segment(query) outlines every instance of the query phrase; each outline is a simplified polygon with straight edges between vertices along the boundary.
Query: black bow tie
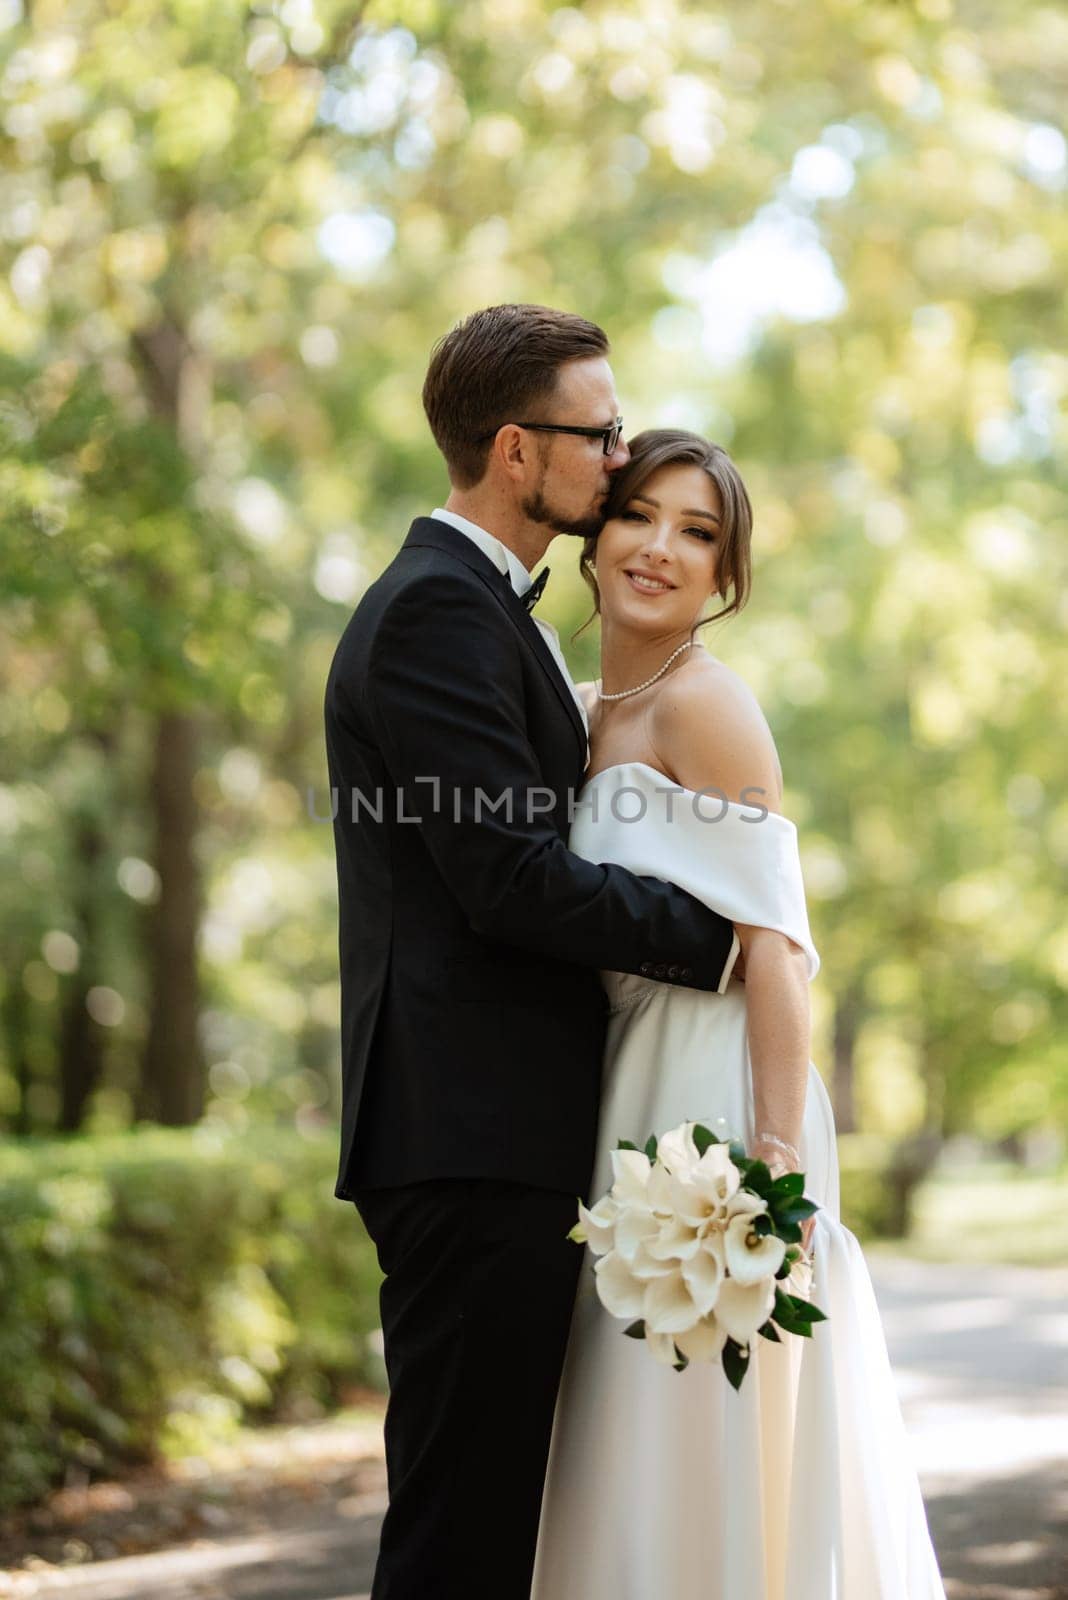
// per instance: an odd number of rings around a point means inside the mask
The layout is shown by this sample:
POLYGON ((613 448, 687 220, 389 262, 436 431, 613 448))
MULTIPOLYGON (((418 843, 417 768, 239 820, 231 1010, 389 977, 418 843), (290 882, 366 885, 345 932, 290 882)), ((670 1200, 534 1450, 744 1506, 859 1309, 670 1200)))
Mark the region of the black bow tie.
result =
POLYGON ((550 568, 544 568, 521 599, 528 612, 532 611, 542 594, 549 576, 550 568))

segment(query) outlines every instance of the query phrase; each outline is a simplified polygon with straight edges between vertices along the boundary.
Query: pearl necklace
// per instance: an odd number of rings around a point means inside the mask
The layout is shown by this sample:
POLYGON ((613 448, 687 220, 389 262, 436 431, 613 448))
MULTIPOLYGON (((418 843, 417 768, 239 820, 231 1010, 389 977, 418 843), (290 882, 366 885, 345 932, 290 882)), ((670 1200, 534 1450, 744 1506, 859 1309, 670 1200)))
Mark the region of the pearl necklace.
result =
POLYGON ((598 698, 604 701, 614 701, 634 695, 646 689, 660 679, 679 655, 684 651, 692 647, 693 642, 692 638, 678 647, 655 674, 643 683, 634 688, 610 694, 604 694, 598 683, 595 687, 598 698))

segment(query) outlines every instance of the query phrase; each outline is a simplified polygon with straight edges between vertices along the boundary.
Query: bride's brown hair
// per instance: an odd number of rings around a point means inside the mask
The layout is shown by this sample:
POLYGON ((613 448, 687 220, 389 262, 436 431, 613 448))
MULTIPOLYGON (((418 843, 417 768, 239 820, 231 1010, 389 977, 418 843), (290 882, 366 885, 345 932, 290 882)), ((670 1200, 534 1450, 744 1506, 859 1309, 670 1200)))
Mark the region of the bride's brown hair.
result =
MULTIPOLYGON (((670 465, 695 465, 703 468, 717 488, 722 508, 722 527, 717 571, 721 596, 731 591, 730 601, 718 612, 701 620, 697 627, 740 611, 748 598, 751 586, 751 558, 752 510, 747 490, 735 464, 722 447, 692 432, 670 429, 650 429, 629 440, 630 459, 626 466, 613 475, 604 513, 606 522, 620 515, 629 501, 658 469, 670 465)), ((577 638, 600 612, 600 600, 594 569, 597 535, 584 541, 579 568, 594 597, 594 611, 571 638, 577 638)))

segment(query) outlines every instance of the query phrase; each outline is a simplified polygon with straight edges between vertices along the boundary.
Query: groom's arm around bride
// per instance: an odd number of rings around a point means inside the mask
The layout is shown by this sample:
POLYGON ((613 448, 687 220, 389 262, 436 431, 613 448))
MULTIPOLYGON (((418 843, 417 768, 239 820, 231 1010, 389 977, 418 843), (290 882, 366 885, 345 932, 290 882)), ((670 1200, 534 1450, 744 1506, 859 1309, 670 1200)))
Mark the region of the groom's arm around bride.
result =
POLYGON ((606 1004, 597 969, 652 973, 705 990, 720 987, 733 939, 731 925, 673 885, 581 859, 566 848, 571 800, 582 782, 586 735, 572 694, 521 595, 554 532, 588 533, 612 470, 627 460, 625 445, 606 455, 617 407, 604 333, 580 318, 533 307, 498 307, 468 319, 437 347, 423 396, 454 485, 449 507, 478 539, 435 517, 417 518, 395 560, 361 600, 340 642, 327 685, 326 722, 339 886, 343 1077, 342 1144, 337 1195, 356 1200, 386 1273, 381 1306, 391 1394, 386 1431, 390 1491, 374 1599, 527 1600, 556 1388, 581 1254, 565 1241, 577 1195, 587 1192, 595 1141, 606 1004))

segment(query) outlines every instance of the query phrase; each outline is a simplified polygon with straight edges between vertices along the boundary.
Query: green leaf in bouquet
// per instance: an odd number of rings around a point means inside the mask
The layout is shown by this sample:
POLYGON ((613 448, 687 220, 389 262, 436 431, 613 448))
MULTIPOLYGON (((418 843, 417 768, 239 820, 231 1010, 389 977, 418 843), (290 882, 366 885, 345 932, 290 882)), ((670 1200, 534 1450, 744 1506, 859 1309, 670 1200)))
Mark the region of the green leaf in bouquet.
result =
POLYGON ((644 1148, 644 1152, 652 1164, 656 1160, 658 1147, 656 1135, 651 1134, 648 1139, 644 1148))
POLYGON ((772 1342, 782 1343, 779 1334, 775 1328, 773 1323, 770 1319, 758 1329, 758 1333, 766 1339, 772 1342))
POLYGON ((762 1197, 766 1198, 773 1182, 769 1167, 761 1160, 757 1160, 750 1163, 745 1174, 744 1186, 748 1188, 762 1197))
POLYGON ((638 1319, 623 1330, 625 1336, 635 1339, 644 1339, 646 1335, 645 1323, 643 1319, 638 1319))
POLYGON ((784 1331, 791 1332, 798 1336, 810 1338, 812 1334, 812 1324, 817 1321, 827 1320, 823 1313, 810 1302, 776 1289, 773 1315, 774 1319, 784 1331))
POLYGON ((737 1165, 748 1160, 744 1144, 740 1141, 734 1139, 729 1142, 729 1152, 731 1160, 737 1165))
POLYGON ((807 1199, 791 1200, 788 1205, 780 1205, 773 1208, 776 1220, 782 1223, 797 1223, 805 1221, 821 1209, 817 1203, 807 1199))
POLYGON ((798 1200, 792 1195, 778 1196, 773 1195, 767 1204, 767 1212, 781 1234, 783 1229, 795 1226, 796 1222, 805 1222, 821 1209, 813 1200, 798 1200))
POLYGON ((750 1356, 749 1351, 728 1337, 722 1353, 722 1365, 729 1382, 737 1392, 748 1370, 750 1356))
POLYGON ((827 1321, 826 1315, 813 1303, 796 1296, 789 1296, 797 1320, 809 1323, 827 1321))
POLYGON ((804 1189, 805 1175, 799 1172, 790 1172, 782 1175, 774 1181, 768 1195, 801 1196, 804 1189))
POLYGON ((799 1245, 790 1245, 785 1252, 783 1261, 775 1275, 779 1280, 788 1277, 794 1265, 801 1257, 802 1251, 799 1245))
MULTIPOLYGON (((801 1225, 814 1215, 814 1211, 807 1210, 807 1206, 811 1205, 811 1200, 806 1200, 806 1210, 801 1210, 801 1202, 797 1199, 789 1206, 771 1206, 771 1218, 775 1225, 775 1231, 791 1245, 800 1245, 802 1236, 801 1225)), ((819 1206, 815 1206, 815 1210, 819 1211, 819 1206)))
POLYGON ((617 1149, 635 1151, 639 1148, 631 1141, 624 1139, 620 1139, 617 1144, 617 1149))
POLYGON ((798 1331, 798 1320, 795 1314, 793 1304, 793 1298, 780 1289, 776 1288, 772 1315, 774 1319, 785 1331, 794 1332, 798 1331))
POLYGON ((759 1236, 765 1236, 771 1233, 773 1229, 772 1217, 766 1213, 755 1216, 751 1225, 751 1231, 755 1233, 759 1236))
POLYGON ((775 1290, 775 1316, 780 1317, 793 1317, 793 1294, 789 1294, 784 1290, 775 1290))
POLYGON ((721 1142, 708 1128, 700 1124, 695 1124, 692 1133, 693 1140, 699 1156, 703 1156, 709 1147, 721 1142))
POLYGON ((682 1353, 676 1344, 674 1347, 677 1359, 674 1365, 674 1370, 678 1372, 683 1371, 689 1366, 689 1358, 682 1353))

